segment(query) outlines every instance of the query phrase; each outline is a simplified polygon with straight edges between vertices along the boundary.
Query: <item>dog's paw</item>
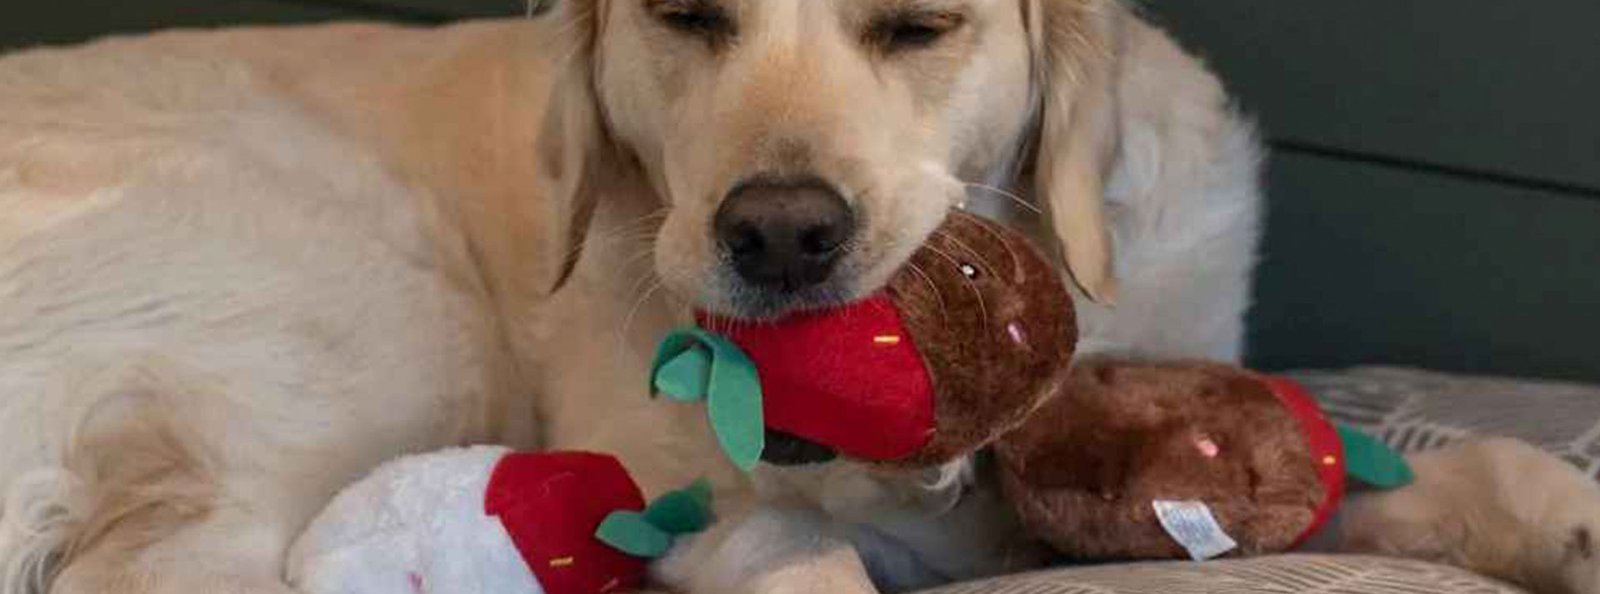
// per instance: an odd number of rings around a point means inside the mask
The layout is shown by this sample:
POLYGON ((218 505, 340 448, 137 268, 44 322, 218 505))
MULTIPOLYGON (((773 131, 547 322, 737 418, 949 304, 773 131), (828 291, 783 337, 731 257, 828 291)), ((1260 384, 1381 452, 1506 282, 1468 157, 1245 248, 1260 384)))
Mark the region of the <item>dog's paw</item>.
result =
POLYGON ((756 594, 880 594, 868 577, 859 557, 853 549, 841 548, 796 564, 788 565, 762 575, 755 579, 747 591, 756 594))
POLYGON ((1482 539, 1513 539, 1520 544, 1523 556, 1512 568, 1525 576, 1522 581, 1539 594, 1600 594, 1600 521, 1600 485, 1565 461, 1524 442, 1506 439, 1491 439, 1476 443, 1477 457, 1492 481, 1480 496, 1484 502, 1497 501, 1509 520, 1504 527, 1488 526, 1471 537, 1482 539))
POLYGON ((1600 485, 1561 459, 1522 441, 1507 439, 1486 439, 1467 442, 1410 457, 1417 479, 1414 484, 1395 491, 1367 494, 1352 499, 1344 513, 1344 546, 1346 551, 1407 557, 1449 564, 1523 585, 1537 594, 1600 594, 1600 485))
POLYGON ((1600 594, 1600 539, 1600 517, 1586 520, 1570 527, 1565 536, 1559 580, 1569 594, 1600 594))
POLYGON ((760 508, 719 522, 706 532, 684 538, 675 545, 673 551, 652 568, 654 579, 678 591, 693 594, 877 594, 857 552, 849 543, 833 537, 825 529, 826 521, 815 514, 803 511, 760 508))

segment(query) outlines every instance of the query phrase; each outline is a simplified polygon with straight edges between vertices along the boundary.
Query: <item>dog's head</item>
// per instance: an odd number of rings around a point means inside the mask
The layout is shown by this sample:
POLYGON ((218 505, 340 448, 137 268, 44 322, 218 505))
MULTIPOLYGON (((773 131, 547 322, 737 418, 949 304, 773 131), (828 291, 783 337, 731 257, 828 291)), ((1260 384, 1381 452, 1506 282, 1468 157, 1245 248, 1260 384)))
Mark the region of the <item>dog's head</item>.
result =
MULTIPOLYGON (((667 208, 654 251, 664 286, 704 307, 734 317, 761 318, 853 299, 880 289, 976 182, 1031 172, 1040 202, 1047 206, 1075 280, 1092 297, 1109 299, 1114 291, 1101 208, 1101 174, 1114 137, 1110 83, 1115 38, 1123 10, 1112 0, 570 0, 542 18, 564 19, 572 42, 550 48, 573 55, 548 122, 556 164, 567 164, 602 137, 631 157, 667 208)), ((560 185, 575 217, 588 211, 584 183, 560 185)))

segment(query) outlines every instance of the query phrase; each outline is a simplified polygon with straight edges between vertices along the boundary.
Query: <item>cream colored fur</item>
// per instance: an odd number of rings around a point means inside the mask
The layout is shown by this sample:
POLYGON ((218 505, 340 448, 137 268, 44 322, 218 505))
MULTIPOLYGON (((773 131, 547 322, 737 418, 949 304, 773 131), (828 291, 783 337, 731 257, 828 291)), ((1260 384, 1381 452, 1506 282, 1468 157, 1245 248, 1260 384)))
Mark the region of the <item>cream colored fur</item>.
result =
POLYGON ((1600 587, 1600 486, 1567 463, 1521 441, 1485 438, 1410 457, 1419 481, 1396 492, 1359 494, 1347 504, 1342 525, 1343 548, 1347 551, 1419 558, 1463 567, 1524 586, 1539 594, 1594 594, 1600 587))
POLYGON ((1023 212, 1016 222, 1063 236, 1066 262, 1085 291, 1120 308, 1084 305, 1089 349, 1230 359, 1238 354, 1257 219, 1256 146, 1212 77, 1162 35, 1108 0, 977 0, 939 4, 968 10, 972 25, 932 53, 867 68, 856 36, 832 26, 890 1, 741 0, 753 31, 736 58, 716 61, 650 23, 644 2, 573 0, 534 20, 475 23, 426 30, 356 25, 162 34, 0 57, 0 536, 0 593, 283 594, 282 553, 333 492, 386 459, 461 443, 592 449, 618 453, 653 493, 709 474, 720 488, 723 521, 659 568, 666 585, 701 593, 876 592, 868 572, 887 587, 918 585, 1031 565, 971 461, 917 475, 882 475, 847 465, 799 475, 763 472, 760 491, 721 462, 696 409, 647 400, 642 387, 652 343, 693 305, 728 307, 728 289, 705 242, 709 212, 730 181, 763 168, 810 167, 840 183, 874 223, 847 268, 852 293, 871 291, 954 203, 993 207, 1030 180, 1048 219, 1023 212), (875 95, 874 76, 894 81, 875 95))

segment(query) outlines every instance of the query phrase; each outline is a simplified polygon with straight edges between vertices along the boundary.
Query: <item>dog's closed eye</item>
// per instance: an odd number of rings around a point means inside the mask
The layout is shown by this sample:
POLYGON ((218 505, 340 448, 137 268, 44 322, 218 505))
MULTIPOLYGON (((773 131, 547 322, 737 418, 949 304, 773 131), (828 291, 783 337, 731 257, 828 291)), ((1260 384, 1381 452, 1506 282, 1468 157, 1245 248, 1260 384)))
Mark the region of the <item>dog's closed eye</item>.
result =
POLYGON ((869 27, 865 37, 869 44, 887 53, 919 49, 933 45, 965 24, 967 18, 962 12, 947 10, 923 10, 911 9, 891 12, 876 18, 869 27))
POLYGON ((647 0, 646 6, 649 12, 663 24, 679 33, 700 37, 709 42, 716 43, 724 42, 736 33, 736 26, 731 15, 725 7, 712 0, 647 0))

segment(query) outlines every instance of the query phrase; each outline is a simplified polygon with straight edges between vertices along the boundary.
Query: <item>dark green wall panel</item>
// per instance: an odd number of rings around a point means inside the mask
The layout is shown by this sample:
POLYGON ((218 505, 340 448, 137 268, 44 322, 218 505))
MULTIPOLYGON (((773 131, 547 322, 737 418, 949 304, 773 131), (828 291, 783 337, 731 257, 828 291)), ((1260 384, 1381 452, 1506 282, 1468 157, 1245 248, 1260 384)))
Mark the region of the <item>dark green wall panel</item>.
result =
POLYGON ((1472 182, 1449 177, 1281 152, 1271 160, 1269 221, 1252 325, 1252 363, 1268 368, 1321 367, 1376 363, 1419 365, 1448 370, 1600 380, 1600 201, 1472 182))
POLYGON ((295 23, 357 19, 430 23, 462 18, 509 16, 523 14, 527 6, 523 0, 110 0, 54 0, 50 2, 25 2, 17 0, 0 9, 0 50, 44 44, 74 43, 114 33, 131 33, 178 27, 208 27, 244 24, 295 23))
POLYGON ((268 0, 53 0, 38 2, 23 0, 6 0, 0 10, 0 48, 16 48, 36 45, 77 42, 113 33, 128 33, 175 27, 198 27, 221 26, 244 23, 296 23, 358 17, 360 13, 312 3, 287 3, 268 0))
POLYGON ((1314 2, 1271 0, 1143 0, 1148 9, 1191 47, 1207 55, 1248 107, 1260 115, 1270 136, 1287 141, 1600 189, 1600 15, 1600 0, 1343 0, 1314 2))
MULTIPOLYGON (((524 14, 527 8, 526 2, 522 0, 366 0, 367 2, 456 17, 492 17, 524 14)), ((325 0, 333 3, 346 0, 325 0)))

